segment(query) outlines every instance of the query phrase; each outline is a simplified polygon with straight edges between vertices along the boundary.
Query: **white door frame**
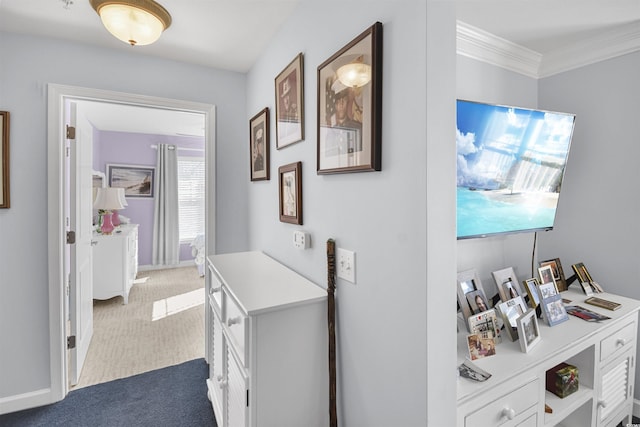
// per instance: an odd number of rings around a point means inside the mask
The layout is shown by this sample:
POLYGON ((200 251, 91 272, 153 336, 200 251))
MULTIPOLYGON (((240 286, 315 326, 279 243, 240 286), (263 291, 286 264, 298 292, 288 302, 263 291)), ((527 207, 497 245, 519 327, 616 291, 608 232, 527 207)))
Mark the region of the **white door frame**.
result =
MULTIPOLYGON (((62 400, 68 392, 67 350, 66 345, 65 280, 64 276, 66 233, 64 215, 64 198, 67 192, 64 183, 65 136, 64 115, 65 101, 69 99, 101 101, 174 110, 202 113, 205 117, 205 220, 206 226, 205 253, 209 254, 215 247, 215 105, 95 89, 53 84, 48 84, 48 131, 47 135, 48 165, 48 272, 49 306, 50 387, 48 397, 40 396, 32 406, 44 405, 62 400)), ((205 349, 210 347, 205 342, 205 349)))

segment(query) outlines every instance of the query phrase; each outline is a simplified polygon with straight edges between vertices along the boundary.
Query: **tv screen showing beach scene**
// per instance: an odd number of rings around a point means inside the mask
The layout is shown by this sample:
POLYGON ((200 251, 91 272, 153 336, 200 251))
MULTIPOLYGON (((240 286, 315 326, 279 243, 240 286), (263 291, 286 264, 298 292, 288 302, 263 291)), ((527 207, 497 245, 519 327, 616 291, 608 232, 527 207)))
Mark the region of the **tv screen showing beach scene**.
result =
POLYGON ((549 230, 553 228, 575 121, 574 114, 547 111, 458 100, 457 105, 457 238, 462 239, 529 231, 549 230))

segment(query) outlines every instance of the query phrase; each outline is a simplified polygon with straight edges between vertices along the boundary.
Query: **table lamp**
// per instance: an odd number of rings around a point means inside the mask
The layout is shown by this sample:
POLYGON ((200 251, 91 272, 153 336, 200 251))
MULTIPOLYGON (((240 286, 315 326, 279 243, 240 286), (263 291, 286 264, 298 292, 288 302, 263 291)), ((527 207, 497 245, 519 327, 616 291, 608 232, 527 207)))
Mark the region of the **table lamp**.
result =
POLYGON ((112 220, 112 212, 124 208, 119 196, 117 188, 103 187, 98 189, 97 195, 93 206, 95 209, 104 210, 101 230, 102 234, 109 235, 113 232, 114 228, 112 220))
MULTIPOLYGON (((116 188, 120 202, 123 206, 124 207, 128 206, 125 195, 125 191, 124 188, 116 188)), ((118 227, 121 223, 118 210, 114 210, 112 214, 112 222, 114 226, 118 227)))

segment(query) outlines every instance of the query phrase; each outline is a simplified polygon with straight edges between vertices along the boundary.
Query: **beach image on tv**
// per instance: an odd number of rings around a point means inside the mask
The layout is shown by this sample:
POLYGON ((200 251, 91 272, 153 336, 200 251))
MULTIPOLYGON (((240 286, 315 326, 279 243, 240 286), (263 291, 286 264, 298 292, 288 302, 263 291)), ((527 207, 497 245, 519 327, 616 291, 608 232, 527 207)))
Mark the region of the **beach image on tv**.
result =
POLYGON ((494 105, 458 100, 457 107, 457 238, 479 237, 493 234, 548 229, 553 227, 566 162, 571 140, 575 115, 494 105))

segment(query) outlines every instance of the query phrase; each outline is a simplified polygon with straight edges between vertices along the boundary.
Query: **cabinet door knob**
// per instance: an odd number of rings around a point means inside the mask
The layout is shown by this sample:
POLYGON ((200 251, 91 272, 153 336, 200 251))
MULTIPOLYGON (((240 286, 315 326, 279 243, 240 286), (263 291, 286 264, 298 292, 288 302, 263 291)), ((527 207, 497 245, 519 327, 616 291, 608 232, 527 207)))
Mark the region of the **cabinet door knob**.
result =
POLYGON ((235 318, 229 318, 227 321, 227 325, 229 326, 233 326, 231 325, 236 324, 240 323, 241 318, 239 317, 233 317, 235 318))
POLYGON ((91 246, 94 246, 98 244, 98 241, 94 240, 91 240, 91 246))
POLYGON ((626 344, 626 340, 623 338, 619 338, 618 340, 617 338, 616 345, 623 347, 621 346, 624 346, 626 344))
POLYGON ((220 381, 219 386, 220 389, 224 389, 227 385, 227 381, 220 381))
POLYGON ((221 288, 221 287, 212 288, 214 287, 210 288, 210 294, 214 294, 215 293, 220 292, 221 288))
POLYGON ((598 401, 598 406, 602 408, 606 408, 607 404, 607 402, 606 401, 601 399, 601 400, 598 401))
POLYGON ((223 377, 222 375, 218 375, 216 378, 217 381, 220 382, 222 381, 223 377))
POLYGON ((513 420, 515 417, 515 410, 507 407, 503 409, 501 413, 501 417, 507 418, 509 420, 513 420))

